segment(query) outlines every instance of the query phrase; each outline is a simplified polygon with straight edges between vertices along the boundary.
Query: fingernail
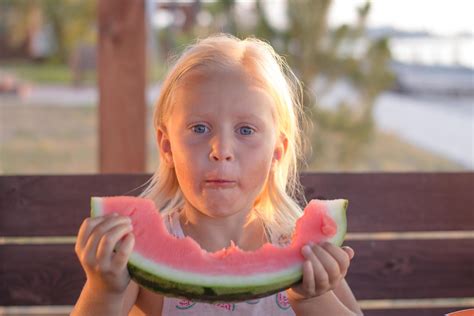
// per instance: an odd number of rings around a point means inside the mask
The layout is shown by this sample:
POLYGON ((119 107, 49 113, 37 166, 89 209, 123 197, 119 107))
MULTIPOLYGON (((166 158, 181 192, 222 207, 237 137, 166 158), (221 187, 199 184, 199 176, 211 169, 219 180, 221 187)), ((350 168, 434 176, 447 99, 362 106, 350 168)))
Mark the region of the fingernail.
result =
POLYGON ((353 249, 347 246, 343 246, 342 248, 346 251, 346 254, 347 252, 351 260, 353 258, 355 253, 353 252, 355 251, 351 250, 353 249))
POLYGON ((302 250, 302 254, 306 257, 310 255, 311 251, 311 247, 308 245, 304 245, 306 246, 303 246, 302 250))

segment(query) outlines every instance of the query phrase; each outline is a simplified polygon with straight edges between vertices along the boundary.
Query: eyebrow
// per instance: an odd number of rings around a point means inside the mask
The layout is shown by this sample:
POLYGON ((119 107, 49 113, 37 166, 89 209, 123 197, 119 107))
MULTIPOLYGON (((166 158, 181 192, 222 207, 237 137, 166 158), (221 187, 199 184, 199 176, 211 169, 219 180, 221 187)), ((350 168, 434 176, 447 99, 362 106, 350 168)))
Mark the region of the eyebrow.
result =
POLYGON ((249 118, 256 119, 260 121, 263 121, 261 117, 254 114, 240 114, 242 115, 237 115, 237 118, 241 119, 245 119, 249 118))
MULTIPOLYGON (((253 114, 240 114, 235 116, 238 119, 254 119, 261 123, 265 122, 264 121, 260 116, 253 114)), ((194 113, 190 112, 192 113, 187 114, 187 117, 195 117, 193 116, 202 117, 208 117, 213 115, 215 113, 213 112, 198 113, 194 113)))

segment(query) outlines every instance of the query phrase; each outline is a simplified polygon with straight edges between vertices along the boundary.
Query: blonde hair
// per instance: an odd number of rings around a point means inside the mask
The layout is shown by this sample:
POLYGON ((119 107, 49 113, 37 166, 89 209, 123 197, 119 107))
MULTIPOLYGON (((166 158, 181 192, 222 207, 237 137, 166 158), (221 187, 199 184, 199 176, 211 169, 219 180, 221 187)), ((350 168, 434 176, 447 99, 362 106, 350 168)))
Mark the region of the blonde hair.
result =
MULTIPOLYGON (((192 44, 188 46, 177 60, 162 84, 160 95, 155 105, 153 118, 155 130, 166 123, 172 111, 172 105, 173 93, 182 78, 188 73, 197 68, 209 71, 231 67, 243 69, 256 83, 266 89, 274 101, 276 108, 277 129, 288 139, 287 150, 272 169, 261 193, 257 198, 254 204, 254 216, 258 217, 264 222, 268 232, 273 236, 290 235, 293 230, 296 219, 302 215, 302 209, 298 203, 306 204, 303 189, 299 181, 299 164, 304 162, 304 150, 305 144, 302 126, 306 123, 302 103, 302 85, 282 57, 278 55, 268 43, 253 37, 241 40, 231 35, 221 33, 202 39, 198 39, 192 44)), ((179 186, 174 169, 166 165, 160 157, 158 168, 150 180, 147 187, 139 196, 152 199, 160 211, 165 214, 176 208, 184 207, 184 198, 179 186)))

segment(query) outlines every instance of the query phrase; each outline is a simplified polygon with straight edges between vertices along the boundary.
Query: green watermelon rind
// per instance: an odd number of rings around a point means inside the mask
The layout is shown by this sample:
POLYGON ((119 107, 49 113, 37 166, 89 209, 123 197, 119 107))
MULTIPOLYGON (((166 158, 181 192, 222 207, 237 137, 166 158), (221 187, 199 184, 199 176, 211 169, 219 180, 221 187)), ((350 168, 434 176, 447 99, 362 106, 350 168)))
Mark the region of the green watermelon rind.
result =
POLYGON ((91 213, 92 217, 95 217, 103 215, 102 206, 102 198, 98 197, 92 197, 91 200, 91 213))
POLYGON ((128 267, 131 277, 138 283, 152 291, 161 293, 168 296, 183 297, 196 301, 213 302, 221 302, 240 301, 259 298, 276 293, 297 283, 302 279, 301 267, 294 267, 292 271, 274 278, 265 278, 264 282, 255 282, 249 275, 243 278, 251 281, 246 283, 240 281, 242 285, 232 284, 222 285, 222 279, 243 279, 242 276, 221 276, 213 278, 212 276, 200 276, 203 282, 196 280, 182 280, 184 273, 179 271, 173 274, 166 274, 164 278, 162 273, 154 273, 143 267, 142 262, 137 262, 132 259, 128 262, 128 267), (177 275, 179 278, 172 277, 177 275), (217 283, 220 279, 221 284, 217 283), (271 283, 267 282, 271 279, 271 283))
POLYGON ((337 246, 342 246, 343 242, 344 242, 347 230, 347 220, 346 213, 349 201, 346 199, 339 199, 335 200, 328 201, 329 205, 328 212, 330 216, 337 224, 337 233, 331 238, 327 241, 337 246))
MULTIPOLYGON (((184 297, 195 301, 214 302, 225 302, 249 300, 267 296, 284 290, 300 282, 302 278, 302 264, 298 264, 283 270, 271 273, 258 273, 254 275, 243 276, 225 275, 210 276, 197 273, 186 272, 159 264, 143 257, 139 253, 132 252, 127 265, 128 270, 132 279, 149 290, 169 296, 184 297)), ((343 199, 328 201, 328 214, 338 224, 338 230, 336 235, 326 241, 341 247, 344 240, 347 228, 346 211, 349 202, 343 199)), ((101 197, 92 197, 91 202, 91 215, 94 217, 103 215, 101 197)))

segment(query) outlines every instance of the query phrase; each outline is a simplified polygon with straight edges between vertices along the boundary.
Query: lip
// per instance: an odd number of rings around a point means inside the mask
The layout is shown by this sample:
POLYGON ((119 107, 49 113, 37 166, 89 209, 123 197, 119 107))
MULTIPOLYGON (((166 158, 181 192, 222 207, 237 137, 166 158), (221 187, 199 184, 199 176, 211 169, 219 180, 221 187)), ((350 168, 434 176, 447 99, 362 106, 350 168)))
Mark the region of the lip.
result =
POLYGON ((206 187, 215 188, 231 188, 235 186, 236 184, 236 182, 235 181, 219 179, 215 179, 211 180, 207 180, 205 181, 205 185, 206 187))
POLYGON ((222 179, 209 179, 207 180, 206 181, 206 182, 210 182, 223 183, 236 182, 232 180, 222 179))

